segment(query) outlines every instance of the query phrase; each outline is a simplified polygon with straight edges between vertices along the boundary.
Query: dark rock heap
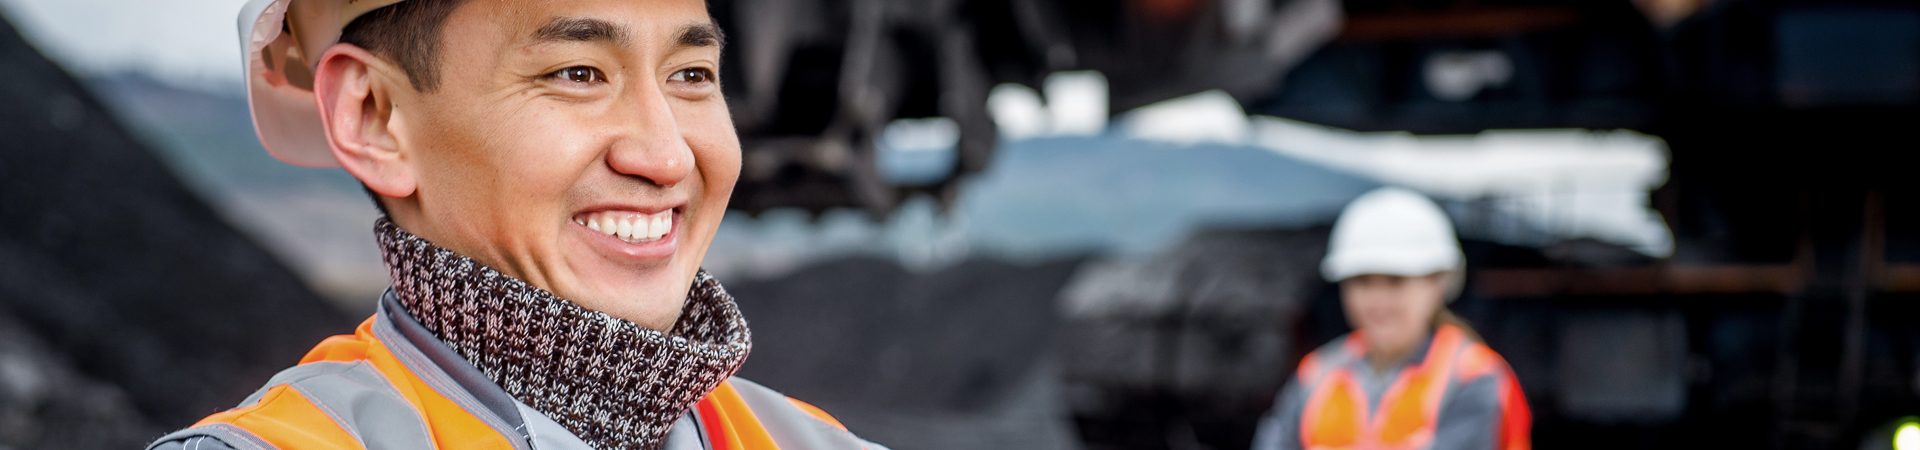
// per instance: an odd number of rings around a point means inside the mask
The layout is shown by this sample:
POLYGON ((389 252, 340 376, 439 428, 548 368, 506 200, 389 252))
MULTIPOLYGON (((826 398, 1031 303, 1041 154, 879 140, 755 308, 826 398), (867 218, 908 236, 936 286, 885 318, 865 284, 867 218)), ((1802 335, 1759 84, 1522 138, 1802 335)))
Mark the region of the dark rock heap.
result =
POLYGON ((0 448, 136 448, 160 434, 234 404, 324 336, 349 330, 352 322, 308 288, 297 276, 196 197, 82 85, 24 41, 11 25, 0 20, 0 448))

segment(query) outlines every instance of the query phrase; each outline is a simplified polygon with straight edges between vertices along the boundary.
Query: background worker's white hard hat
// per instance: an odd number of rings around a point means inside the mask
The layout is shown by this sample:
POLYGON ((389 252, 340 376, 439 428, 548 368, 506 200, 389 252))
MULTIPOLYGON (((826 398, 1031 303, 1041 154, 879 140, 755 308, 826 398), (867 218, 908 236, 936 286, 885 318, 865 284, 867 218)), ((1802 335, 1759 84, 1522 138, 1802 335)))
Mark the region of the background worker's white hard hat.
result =
POLYGON ((1458 272, 1464 268, 1464 257, 1450 221, 1442 209, 1426 197, 1409 190, 1391 187, 1378 189, 1365 194, 1347 205, 1333 227, 1327 254, 1321 265, 1322 275, 1329 281, 1337 282, 1355 276, 1372 274, 1408 276, 1422 276, 1442 272, 1458 272))
POLYGON ((338 167, 324 134, 312 85, 312 74, 319 56, 337 41, 345 25, 366 12, 397 3, 402 0, 252 0, 243 7, 237 19, 249 102, 255 129, 264 147, 277 159, 290 164, 309 167, 338 167))

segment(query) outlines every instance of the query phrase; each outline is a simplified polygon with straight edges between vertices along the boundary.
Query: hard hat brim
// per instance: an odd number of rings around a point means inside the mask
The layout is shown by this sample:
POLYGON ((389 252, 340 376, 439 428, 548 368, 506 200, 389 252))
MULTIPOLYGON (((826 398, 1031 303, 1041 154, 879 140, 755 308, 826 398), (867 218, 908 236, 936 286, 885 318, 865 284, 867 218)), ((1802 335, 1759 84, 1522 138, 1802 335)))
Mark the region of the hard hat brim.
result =
POLYGON ((249 107, 254 128, 261 143, 272 156, 286 163, 304 167, 327 168, 339 166, 326 137, 319 112, 319 101, 314 95, 309 74, 317 62, 312 60, 338 41, 342 27, 349 21, 369 11, 396 3, 401 0, 346 1, 338 0, 308 0, 296 6, 293 0, 250 0, 241 10, 237 21, 249 107), (296 23, 288 23, 289 13, 298 7, 296 23))
POLYGON ((320 168, 339 167, 324 136, 316 98, 311 90, 297 86, 268 68, 268 49, 276 40, 283 39, 282 26, 290 0, 252 0, 244 6, 238 18, 238 25, 242 47, 248 102, 255 131, 261 143, 272 156, 286 163, 298 166, 320 168))
POLYGON ((1351 249, 1341 250, 1327 256, 1322 263, 1322 275, 1327 281, 1338 282, 1361 275, 1423 276, 1443 272, 1460 270, 1464 263, 1463 257, 1458 250, 1449 248, 1435 248, 1419 249, 1396 248, 1392 249, 1351 249))

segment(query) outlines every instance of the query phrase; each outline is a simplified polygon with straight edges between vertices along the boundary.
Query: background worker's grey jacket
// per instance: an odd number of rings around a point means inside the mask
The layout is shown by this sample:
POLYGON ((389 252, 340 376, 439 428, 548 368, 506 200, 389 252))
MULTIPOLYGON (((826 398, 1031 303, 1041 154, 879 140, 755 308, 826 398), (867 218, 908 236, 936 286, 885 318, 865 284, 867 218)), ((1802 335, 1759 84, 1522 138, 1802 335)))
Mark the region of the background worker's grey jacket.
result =
MULTIPOLYGON (((1379 371, 1366 360, 1364 344, 1351 334, 1322 346, 1303 361, 1295 377, 1289 381, 1257 429, 1253 449, 1268 450, 1311 448, 1316 437, 1302 425, 1323 418, 1308 415, 1357 411, 1356 417, 1331 418, 1357 426, 1322 428, 1351 430, 1360 442, 1348 445, 1360 448, 1415 448, 1439 450, 1509 450, 1530 448, 1531 414, 1510 368, 1493 351, 1451 325, 1441 325, 1427 340, 1422 351, 1379 371), (1412 417, 1401 430, 1417 429, 1410 433, 1386 433, 1409 437, 1386 442, 1367 442, 1383 430, 1393 412, 1412 417), (1344 389, 1339 395, 1359 397, 1352 407, 1315 408, 1315 402, 1328 402, 1334 390, 1344 389), (1405 395, 1404 389, 1416 384, 1431 384, 1430 396, 1405 395), (1392 402, 1405 402, 1410 408, 1382 405, 1392 402), (1413 382, 1424 376, 1430 377, 1428 382, 1413 382)), ((1319 436, 1319 441, 1347 439, 1319 436)))

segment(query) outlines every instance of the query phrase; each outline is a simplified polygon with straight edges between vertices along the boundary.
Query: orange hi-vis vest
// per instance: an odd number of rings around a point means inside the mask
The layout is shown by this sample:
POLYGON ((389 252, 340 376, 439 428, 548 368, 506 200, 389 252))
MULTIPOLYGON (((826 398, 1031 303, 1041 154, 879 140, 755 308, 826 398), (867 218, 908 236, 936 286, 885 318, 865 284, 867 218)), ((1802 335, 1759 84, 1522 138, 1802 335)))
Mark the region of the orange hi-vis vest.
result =
MULTIPOLYGON (((154 445, 204 438, 217 440, 232 448, 305 448, 338 449, 389 448, 424 449, 529 449, 528 436, 483 405, 396 333, 382 312, 359 326, 354 334, 329 337, 309 352, 297 365, 284 371, 238 407, 209 416, 190 427, 162 438, 154 445)), ((844 426, 821 410, 736 377, 724 382, 696 404, 692 412, 702 450, 750 450, 788 448, 857 448, 873 446, 846 432, 844 426)), ((676 433, 694 431, 675 428, 676 433)))
POLYGON ((1493 430, 1496 449, 1529 450, 1530 413, 1519 385, 1501 357, 1485 345, 1468 338, 1459 327, 1444 324, 1438 327, 1423 359, 1401 371, 1379 400, 1377 408, 1369 408, 1368 396, 1353 371, 1366 363, 1364 342, 1356 335, 1349 335, 1342 344, 1315 352, 1303 360, 1297 375, 1306 397, 1299 430, 1302 447, 1309 449, 1424 449, 1432 446, 1441 407, 1452 387, 1485 377, 1497 377, 1500 417, 1493 430))

